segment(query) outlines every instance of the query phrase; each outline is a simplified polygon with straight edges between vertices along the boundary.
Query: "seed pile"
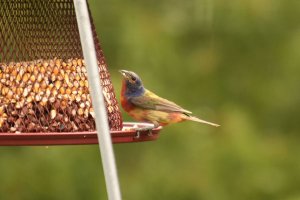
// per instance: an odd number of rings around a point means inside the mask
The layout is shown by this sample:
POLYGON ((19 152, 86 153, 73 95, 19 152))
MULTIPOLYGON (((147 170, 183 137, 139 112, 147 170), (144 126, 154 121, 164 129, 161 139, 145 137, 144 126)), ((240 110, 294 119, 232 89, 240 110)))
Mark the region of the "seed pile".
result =
MULTIPOLYGON (((87 74, 84 60, 80 59, 71 59, 64 61, 60 59, 53 59, 51 60, 37 60, 37 61, 0 64, 0 132, 57 132, 86 131, 95 130, 94 113, 91 102, 88 86, 87 74)), ((105 97, 108 95, 103 91, 105 97)))

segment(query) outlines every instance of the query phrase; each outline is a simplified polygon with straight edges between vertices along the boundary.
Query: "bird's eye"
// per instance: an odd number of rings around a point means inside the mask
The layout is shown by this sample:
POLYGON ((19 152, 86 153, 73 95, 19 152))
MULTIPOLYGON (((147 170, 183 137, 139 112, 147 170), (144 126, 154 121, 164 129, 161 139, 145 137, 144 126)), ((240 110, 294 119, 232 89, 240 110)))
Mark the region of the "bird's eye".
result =
POLYGON ((136 77, 131 77, 132 82, 133 81, 136 81, 136 77))

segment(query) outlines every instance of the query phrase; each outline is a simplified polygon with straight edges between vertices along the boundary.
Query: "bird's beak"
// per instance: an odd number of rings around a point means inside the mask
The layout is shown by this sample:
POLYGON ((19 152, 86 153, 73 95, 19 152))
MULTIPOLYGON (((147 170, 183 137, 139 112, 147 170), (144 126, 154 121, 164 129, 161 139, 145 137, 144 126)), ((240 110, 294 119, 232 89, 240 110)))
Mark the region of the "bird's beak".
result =
POLYGON ((124 78, 128 78, 129 72, 125 70, 119 70, 119 71, 123 76, 124 78))

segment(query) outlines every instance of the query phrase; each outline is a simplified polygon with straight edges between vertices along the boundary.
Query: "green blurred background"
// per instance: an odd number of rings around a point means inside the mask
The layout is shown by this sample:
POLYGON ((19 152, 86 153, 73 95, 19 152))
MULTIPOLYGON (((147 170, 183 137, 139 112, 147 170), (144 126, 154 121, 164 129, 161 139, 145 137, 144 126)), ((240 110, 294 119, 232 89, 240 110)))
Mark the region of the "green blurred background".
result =
MULTIPOLYGON (((166 127, 162 130, 159 140, 152 142, 114 145, 115 152, 123 198, 129 200, 172 199, 187 200, 201 199, 208 200, 300 200, 300 136, 300 95, 299 91, 300 71, 300 0, 254 0, 246 1, 234 0, 230 1, 220 0, 162 0, 158 1, 108 0, 90 0, 89 2, 117 95, 119 98, 121 79, 118 69, 126 69, 136 71, 142 78, 146 87, 160 95, 176 102, 204 119, 222 124, 221 128, 216 128, 191 122, 187 122, 166 127)), ((0 200, 7 200, 52 200, 107 199, 105 185, 98 148, 96 145, 84 146, 16 147, 1 147, 0 162, 0 200)), ((124 121, 133 121, 127 116, 124 112, 124 121)))

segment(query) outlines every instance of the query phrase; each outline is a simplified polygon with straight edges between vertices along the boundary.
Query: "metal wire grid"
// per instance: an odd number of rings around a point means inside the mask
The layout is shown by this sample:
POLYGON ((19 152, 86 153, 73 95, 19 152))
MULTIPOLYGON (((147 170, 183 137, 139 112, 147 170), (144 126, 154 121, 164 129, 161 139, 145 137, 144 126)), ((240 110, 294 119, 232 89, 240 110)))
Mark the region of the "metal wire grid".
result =
MULTIPOLYGON (((39 0, 32 1, 26 0, 0 0, 0 63, 31 61, 40 59, 47 60, 56 58, 64 60, 79 58, 83 58, 76 18, 75 14, 73 1, 69 0, 51 0, 47 1, 39 0)), ((92 32, 96 50, 96 54, 98 62, 99 73, 108 115, 110 130, 120 130, 122 127, 122 120, 118 105, 115 96, 114 89, 110 80, 110 76, 97 36, 94 26, 92 22, 92 32)), ((43 125, 48 120, 43 120, 38 113, 42 113, 42 115, 47 115, 50 108, 46 107, 42 109, 38 107, 35 108, 37 117, 33 120, 38 120, 39 124, 43 125)), ((44 128, 34 130, 43 132, 52 131, 77 131, 69 127, 65 126, 61 126, 54 130, 44 128)), ((10 105, 5 105, 6 114, 10 115, 12 110, 22 111, 14 108, 14 103, 10 105)), ((90 126, 79 130, 91 130, 95 128, 93 122, 90 126)), ((59 113, 68 116, 67 110, 59 113)), ((19 123, 26 125, 25 121, 19 123)), ((0 101, 0 106, 5 103, 0 101)), ((7 131, 7 128, 0 131, 7 131)), ((48 67, 46 70, 50 70, 48 67)))

